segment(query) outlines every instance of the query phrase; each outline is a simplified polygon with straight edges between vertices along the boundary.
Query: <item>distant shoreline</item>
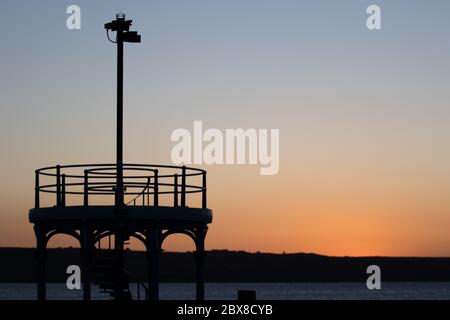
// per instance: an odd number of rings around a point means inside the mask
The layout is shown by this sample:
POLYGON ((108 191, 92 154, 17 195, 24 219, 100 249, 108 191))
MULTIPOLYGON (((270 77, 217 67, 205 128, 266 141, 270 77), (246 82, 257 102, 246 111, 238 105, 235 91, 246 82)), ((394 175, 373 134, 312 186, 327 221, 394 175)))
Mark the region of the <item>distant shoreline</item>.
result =
MULTIPOLYGON (((450 257, 333 257, 300 253, 295 254, 251 253, 240 251, 214 250, 207 252, 205 263, 205 282, 338 282, 365 282, 368 276, 366 272, 367 267, 374 264, 380 266, 382 274, 382 281, 391 282, 450 282, 450 257)), ((31 248, 0 248, 0 282, 7 283, 32 283, 36 281, 36 272, 35 249, 31 248)), ((192 282, 195 278, 195 265, 192 253, 163 252, 160 262, 160 276, 162 282, 192 282)), ((57 283, 66 281, 66 267, 72 264, 80 264, 80 256, 79 249, 74 248, 48 249, 47 281, 57 283)), ((126 268, 139 279, 145 281, 147 276, 145 253, 141 251, 126 251, 126 268)))
MULTIPOLYGON (((358 259, 363 258, 388 258, 401 259, 405 258, 410 259, 445 259, 450 258, 450 254, 447 256, 415 256, 407 255, 403 256, 375 255, 363 255, 359 256, 345 255, 329 255, 311 252, 277 252, 255 251, 238 250, 224 249, 211 249, 207 252, 217 252, 240 253, 251 254, 258 255, 256 254, 275 255, 307 255, 323 257, 334 258, 354 258, 358 259)), ((0 247, 0 255, 2 250, 35 250, 35 247, 0 247)), ((68 247, 53 247, 47 249, 51 250, 80 250, 78 248, 70 246, 68 247)), ((192 251, 165 251, 167 252, 177 254, 192 253, 192 251)), ((143 253, 146 251, 140 250, 132 250, 126 249, 127 251, 131 251, 135 253, 143 253)))

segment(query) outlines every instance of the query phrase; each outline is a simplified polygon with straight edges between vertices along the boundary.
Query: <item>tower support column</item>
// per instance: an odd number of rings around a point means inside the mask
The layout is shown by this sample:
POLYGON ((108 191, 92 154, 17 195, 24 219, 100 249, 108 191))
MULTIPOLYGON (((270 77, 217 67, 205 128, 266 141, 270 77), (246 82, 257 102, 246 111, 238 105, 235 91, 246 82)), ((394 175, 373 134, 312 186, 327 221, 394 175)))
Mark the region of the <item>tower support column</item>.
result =
POLYGON ((40 302, 46 300, 46 263, 47 257, 46 242, 46 235, 42 228, 36 225, 35 225, 34 229, 36 237, 37 243, 36 257, 37 261, 37 297, 40 302))
POLYGON ((90 226, 85 226, 81 231, 81 262, 82 266, 81 274, 83 286, 83 300, 88 301, 86 300, 91 300, 91 291, 92 269, 92 264, 93 244, 94 246, 93 239, 93 235, 90 226))
POLYGON ((147 240, 147 249, 148 271, 148 290, 149 288, 148 299, 151 300, 159 300, 159 261, 161 253, 161 229, 158 227, 153 227, 147 231, 146 242, 147 240))
POLYGON ((204 277, 204 267, 205 251, 204 244, 207 230, 207 226, 197 229, 196 234, 196 251, 194 255, 196 262, 196 299, 202 302, 205 298, 204 277))

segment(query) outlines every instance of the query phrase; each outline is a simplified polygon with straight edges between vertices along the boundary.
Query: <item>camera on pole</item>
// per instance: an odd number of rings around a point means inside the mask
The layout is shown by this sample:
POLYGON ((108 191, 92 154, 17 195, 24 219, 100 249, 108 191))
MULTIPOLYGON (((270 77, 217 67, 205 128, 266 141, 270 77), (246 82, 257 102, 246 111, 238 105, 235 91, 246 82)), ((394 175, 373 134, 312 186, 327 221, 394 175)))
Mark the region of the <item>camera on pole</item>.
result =
POLYGON ((141 43, 141 36, 135 31, 129 31, 130 27, 132 24, 132 20, 125 20, 125 13, 120 13, 116 14, 116 18, 117 19, 105 24, 105 29, 108 31, 117 32, 116 42, 122 41, 120 42, 141 43))

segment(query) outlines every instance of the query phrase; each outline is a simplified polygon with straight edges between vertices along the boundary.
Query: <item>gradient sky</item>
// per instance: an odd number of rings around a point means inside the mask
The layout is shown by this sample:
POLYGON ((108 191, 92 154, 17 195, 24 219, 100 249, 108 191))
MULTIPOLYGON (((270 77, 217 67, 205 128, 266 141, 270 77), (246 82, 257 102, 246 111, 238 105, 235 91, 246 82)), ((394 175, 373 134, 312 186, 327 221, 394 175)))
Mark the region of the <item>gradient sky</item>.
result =
MULTIPOLYGON (((450 1, 368 1, 358 0, 336 1, 236 1, 1 1, 0 38, 0 151, 0 246, 34 246, 34 234, 28 220, 28 209, 33 206, 34 170, 47 165, 114 162, 115 151, 115 49, 107 40, 103 26, 121 10, 134 20, 134 28, 142 34, 143 44, 126 46, 125 57, 125 162, 170 164, 171 132, 178 127, 192 129, 194 120, 202 120, 205 128, 280 128, 280 170, 277 176, 259 176, 259 166, 204 166, 208 171, 208 204, 215 212, 207 239, 207 248, 278 252, 313 252, 331 255, 387 255, 450 256, 450 32, 450 1), (366 7, 375 3, 382 7, 382 31, 369 31, 366 27, 366 7), (82 9, 82 30, 74 31, 66 29, 66 6, 77 3, 82 9)), ((193 245, 185 236, 174 236, 164 245, 167 250, 193 250, 193 245)), ((50 246, 73 244, 62 235, 51 241, 50 246)))

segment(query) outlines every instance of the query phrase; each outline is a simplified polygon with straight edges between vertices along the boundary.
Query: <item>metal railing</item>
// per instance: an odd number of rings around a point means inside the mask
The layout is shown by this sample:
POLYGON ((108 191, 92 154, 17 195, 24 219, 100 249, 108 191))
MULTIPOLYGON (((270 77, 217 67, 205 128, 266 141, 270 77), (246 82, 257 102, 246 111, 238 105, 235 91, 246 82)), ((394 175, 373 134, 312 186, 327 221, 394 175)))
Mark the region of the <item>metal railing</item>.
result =
MULTIPOLYGON (((126 205, 143 206, 160 206, 160 196, 167 195, 172 198, 171 205, 175 207, 187 207, 187 195, 201 192, 201 208, 207 208, 206 193, 206 171, 201 169, 183 166, 132 164, 123 164, 124 184, 123 192, 126 199, 126 205)), ((83 199, 70 205, 81 205, 88 206, 99 196, 110 198, 106 204, 113 205, 116 187, 116 164, 81 164, 79 165, 59 165, 39 169, 35 171, 35 208, 41 208, 41 194, 54 194, 55 198, 51 206, 63 207, 70 206, 67 201, 68 197, 79 197, 83 199)))

